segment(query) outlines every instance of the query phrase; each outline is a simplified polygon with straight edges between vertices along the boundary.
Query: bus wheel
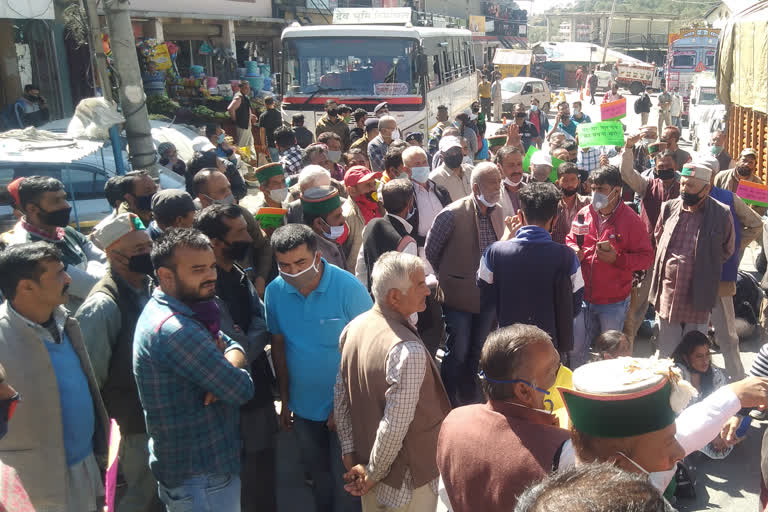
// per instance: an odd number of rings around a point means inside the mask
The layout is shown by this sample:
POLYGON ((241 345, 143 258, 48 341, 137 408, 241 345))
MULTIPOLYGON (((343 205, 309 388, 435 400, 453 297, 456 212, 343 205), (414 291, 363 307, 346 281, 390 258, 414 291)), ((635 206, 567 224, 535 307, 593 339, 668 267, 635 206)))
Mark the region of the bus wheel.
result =
POLYGON ((549 113, 550 109, 550 102, 549 104, 548 102, 543 105, 543 112, 547 114, 549 113))
POLYGON ((635 81, 630 84, 630 90, 631 94, 635 95, 639 95, 643 90, 643 86, 642 83, 635 81))

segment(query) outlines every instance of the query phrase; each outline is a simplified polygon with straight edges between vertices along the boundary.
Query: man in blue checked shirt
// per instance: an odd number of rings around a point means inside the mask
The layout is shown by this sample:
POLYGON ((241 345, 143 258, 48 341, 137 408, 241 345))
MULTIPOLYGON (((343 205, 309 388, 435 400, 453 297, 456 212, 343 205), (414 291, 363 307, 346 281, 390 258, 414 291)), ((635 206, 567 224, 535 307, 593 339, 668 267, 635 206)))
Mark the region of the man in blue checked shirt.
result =
POLYGON ((159 285, 138 320, 134 338, 133 368, 149 437, 150 467, 159 484, 159 495, 169 512, 215 510, 219 512, 241 512, 239 408, 254 395, 253 381, 246 370, 247 362, 244 349, 218 330, 218 309, 213 300, 217 276, 215 256, 208 238, 195 229, 172 229, 155 242, 151 255, 159 285))

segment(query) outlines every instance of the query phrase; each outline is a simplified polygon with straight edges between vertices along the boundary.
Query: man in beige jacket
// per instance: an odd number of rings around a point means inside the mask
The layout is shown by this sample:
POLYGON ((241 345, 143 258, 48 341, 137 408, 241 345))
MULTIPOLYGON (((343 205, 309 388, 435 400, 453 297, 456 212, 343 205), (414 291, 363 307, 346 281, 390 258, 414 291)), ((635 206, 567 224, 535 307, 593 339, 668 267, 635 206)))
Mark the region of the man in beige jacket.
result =
POLYGON ((62 306, 68 301, 68 289, 71 281, 56 249, 47 242, 35 242, 13 246, 0 253, 0 290, 7 301, 0 306, 0 358, 5 366, 8 379, 23 397, 28 406, 19 407, 14 417, 14 427, 0 444, 0 459, 17 470, 36 510, 63 512, 95 512, 103 489, 96 457, 105 454, 108 419, 78 324, 62 306))

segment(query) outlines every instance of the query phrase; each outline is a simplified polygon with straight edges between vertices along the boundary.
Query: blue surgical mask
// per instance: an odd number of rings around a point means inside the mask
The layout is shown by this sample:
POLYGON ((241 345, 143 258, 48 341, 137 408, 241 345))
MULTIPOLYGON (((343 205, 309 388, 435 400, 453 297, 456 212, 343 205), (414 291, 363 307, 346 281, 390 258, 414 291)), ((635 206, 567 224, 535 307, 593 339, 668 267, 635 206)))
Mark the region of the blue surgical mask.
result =
POLYGON ((221 133, 218 137, 218 143, 221 144, 225 142, 226 134, 227 133, 221 133))
POLYGON ((417 167, 411 168, 411 179, 418 183, 426 183, 431 169, 427 166, 423 166, 421 167, 417 167))
POLYGON ((538 106, 534 104, 533 103, 530 107, 530 111, 532 112, 536 112, 538 110, 538 106))

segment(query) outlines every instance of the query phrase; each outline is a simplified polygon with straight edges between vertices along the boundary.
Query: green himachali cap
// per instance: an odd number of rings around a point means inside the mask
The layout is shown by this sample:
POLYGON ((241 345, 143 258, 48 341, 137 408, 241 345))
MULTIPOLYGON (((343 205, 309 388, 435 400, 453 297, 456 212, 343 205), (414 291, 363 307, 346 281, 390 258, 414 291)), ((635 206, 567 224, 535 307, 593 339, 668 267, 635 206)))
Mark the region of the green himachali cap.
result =
POLYGON ((616 359, 594 362, 578 368, 573 375, 573 389, 558 388, 562 396, 574 429, 588 435, 604 438, 618 438, 638 436, 664 429, 675 421, 676 416, 698 392, 689 383, 683 380, 671 359, 621 357, 616 359))
POLYGON ((712 169, 704 166, 697 163, 690 162, 685 164, 681 172, 681 176, 685 176, 691 178, 695 178, 704 181, 709 182, 711 178, 712 174, 712 169))
POLYGON ((301 197, 301 202, 304 212, 315 215, 322 216, 328 214, 341 206, 341 201, 337 189, 331 185, 327 187, 320 187, 312 188, 304 192, 301 197))
POLYGON ((494 147, 505 146, 507 139, 507 135, 496 135, 487 138, 489 148, 490 147, 494 147))
POLYGON ((263 184, 267 182, 271 177, 278 175, 283 175, 284 173, 282 165, 278 162, 274 162, 276 163, 271 163, 258 167, 255 171, 259 183, 263 184))

